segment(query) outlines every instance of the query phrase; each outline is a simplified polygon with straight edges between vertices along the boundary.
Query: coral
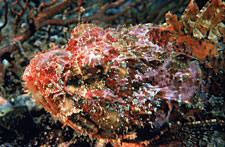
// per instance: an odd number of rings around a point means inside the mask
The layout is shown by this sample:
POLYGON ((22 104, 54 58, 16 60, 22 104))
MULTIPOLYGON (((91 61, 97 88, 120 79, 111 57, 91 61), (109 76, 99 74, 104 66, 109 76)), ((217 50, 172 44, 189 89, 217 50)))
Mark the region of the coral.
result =
MULTIPOLYGON (((141 24, 136 26, 111 28, 104 29, 93 24, 83 24, 79 25, 73 29, 70 40, 65 46, 59 47, 54 44, 50 44, 51 49, 47 51, 43 51, 37 54, 30 62, 24 73, 23 78, 25 82, 25 89, 32 93, 34 99, 56 118, 62 122, 64 126, 68 125, 82 135, 88 135, 92 139, 97 139, 97 146, 110 142, 115 146, 127 145, 146 146, 166 132, 168 123, 172 124, 182 116, 187 122, 195 112, 201 111, 201 101, 207 97, 207 85, 204 85, 202 70, 199 64, 206 61, 209 58, 222 55, 218 50, 224 42, 221 38, 224 32, 219 30, 224 29, 223 22, 224 4, 219 0, 213 0, 199 12, 197 7, 192 1, 179 22, 174 14, 166 14, 167 24, 157 26, 150 24, 141 24), (213 21, 213 27, 207 26, 208 22, 207 20, 213 21), (196 33, 200 31, 198 26, 202 26, 201 36, 196 33), (212 33, 217 36, 216 38, 212 38, 212 33), (218 15, 208 15, 212 12, 218 15), (189 107, 186 111, 182 107, 189 107), (209 32, 208 36, 204 31, 209 32), (215 30, 219 34, 214 34, 215 30)), ((219 67, 214 64, 210 64, 216 69, 219 67)))
MULTIPOLYGON (((224 58, 221 53, 224 49, 225 39, 224 41, 225 33, 225 26, 224 22, 225 16, 225 5, 219 0, 212 0, 211 4, 209 2, 203 7, 201 11, 198 9, 197 4, 191 1, 188 7, 179 21, 178 21, 176 16, 169 13, 166 14, 166 19, 169 26, 168 30, 173 33, 170 40, 174 42, 180 49, 183 48, 189 52, 199 60, 209 60, 209 58, 217 57, 224 58)), ((213 63, 210 64, 213 66, 213 63)))

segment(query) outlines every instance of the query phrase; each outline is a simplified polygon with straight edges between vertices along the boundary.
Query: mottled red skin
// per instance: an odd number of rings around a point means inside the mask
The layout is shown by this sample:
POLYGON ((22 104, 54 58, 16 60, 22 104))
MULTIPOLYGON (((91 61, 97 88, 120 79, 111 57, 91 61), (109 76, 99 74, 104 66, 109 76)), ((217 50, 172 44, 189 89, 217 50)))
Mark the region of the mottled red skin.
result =
POLYGON ((154 140, 158 139, 167 129, 166 124, 173 124, 178 120, 184 118, 187 122, 199 109, 202 101, 202 97, 206 98, 208 85, 202 85, 202 73, 197 60, 211 68, 217 70, 225 68, 213 60, 216 56, 225 59, 219 50, 224 50, 224 24, 224 5, 221 0, 211 0, 200 12, 197 6, 192 0, 179 21, 175 15, 167 12, 166 17, 167 24, 155 27, 151 24, 139 25, 127 28, 123 27, 105 29, 89 24, 84 24, 74 28, 68 44, 60 48, 52 44, 51 50, 39 53, 32 59, 23 76, 25 83, 25 87, 42 106, 56 118, 60 120, 64 125, 68 125, 81 134, 88 134, 90 138, 97 138, 96 146, 100 146, 110 142, 114 146, 147 146, 154 140))
POLYGON ((140 139, 140 129, 149 129, 150 132, 154 132, 169 122, 171 113, 173 106, 173 102, 186 103, 190 103, 194 94, 198 91, 201 81, 201 74, 198 63, 190 58, 177 53, 173 50, 172 43, 168 42, 163 34, 160 38, 155 35, 151 36, 152 29, 151 25, 141 25, 128 28, 108 29, 104 30, 100 27, 88 24, 84 24, 74 28, 71 38, 67 45, 61 48, 53 45, 51 50, 39 53, 32 59, 23 76, 26 83, 25 88, 29 90, 40 104, 56 118, 77 131, 82 134, 88 133, 91 138, 97 138, 100 143, 109 141, 116 146, 126 139, 141 145, 142 144, 146 145, 155 137, 140 139))

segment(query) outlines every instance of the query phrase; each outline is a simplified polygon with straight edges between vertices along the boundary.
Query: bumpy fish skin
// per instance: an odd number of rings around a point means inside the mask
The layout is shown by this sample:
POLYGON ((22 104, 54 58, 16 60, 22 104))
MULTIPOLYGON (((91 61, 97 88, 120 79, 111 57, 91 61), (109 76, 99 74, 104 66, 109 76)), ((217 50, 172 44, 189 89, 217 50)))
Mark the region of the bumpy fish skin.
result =
MULTIPOLYGON (((25 82, 25 89, 32 93, 34 99, 56 118, 61 121, 64 125, 68 125, 81 134, 88 134, 90 137, 98 140, 98 144, 103 144, 110 142, 115 146, 132 144, 143 146, 148 145, 151 141, 156 139, 166 131, 165 126, 167 123, 175 121, 181 111, 178 107, 182 104, 192 104, 194 99, 201 99, 207 91, 202 82, 202 72, 198 62, 205 62, 210 58, 222 56, 218 49, 223 50, 224 39, 224 3, 215 0, 210 2, 200 12, 195 4, 192 1, 179 22, 174 15, 169 13, 166 15, 167 23, 162 25, 157 26, 150 24, 144 24, 128 27, 121 26, 115 29, 111 28, 105 29, 92 24, 85 24, 79 25, 73 29, 70 40, 67 45, 60 48, 51 43, 51 50, 38 53, 31 61, 24 73, 23 78, 25 82), (211 12, 217 14, 208 16, 211 12), (146 137, 141 137, 145 131, 146 137), (206 24, 211 23, 213 27, 206 24), (204 31, 209 31, 208 35, 204 31)), ((209 62, 210 66, 218 67, 213 63, 209 62)))

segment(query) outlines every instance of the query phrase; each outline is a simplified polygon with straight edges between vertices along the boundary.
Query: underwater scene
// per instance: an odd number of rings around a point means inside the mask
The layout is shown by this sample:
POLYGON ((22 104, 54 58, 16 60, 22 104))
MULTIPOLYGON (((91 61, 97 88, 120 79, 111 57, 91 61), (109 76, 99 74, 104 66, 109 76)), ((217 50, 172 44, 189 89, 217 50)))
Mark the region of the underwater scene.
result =
POLYGON ((225 1, 221 0, 39 0, 0 0, 0 147, 152 147, 225 147, 225 142, 225 1))

